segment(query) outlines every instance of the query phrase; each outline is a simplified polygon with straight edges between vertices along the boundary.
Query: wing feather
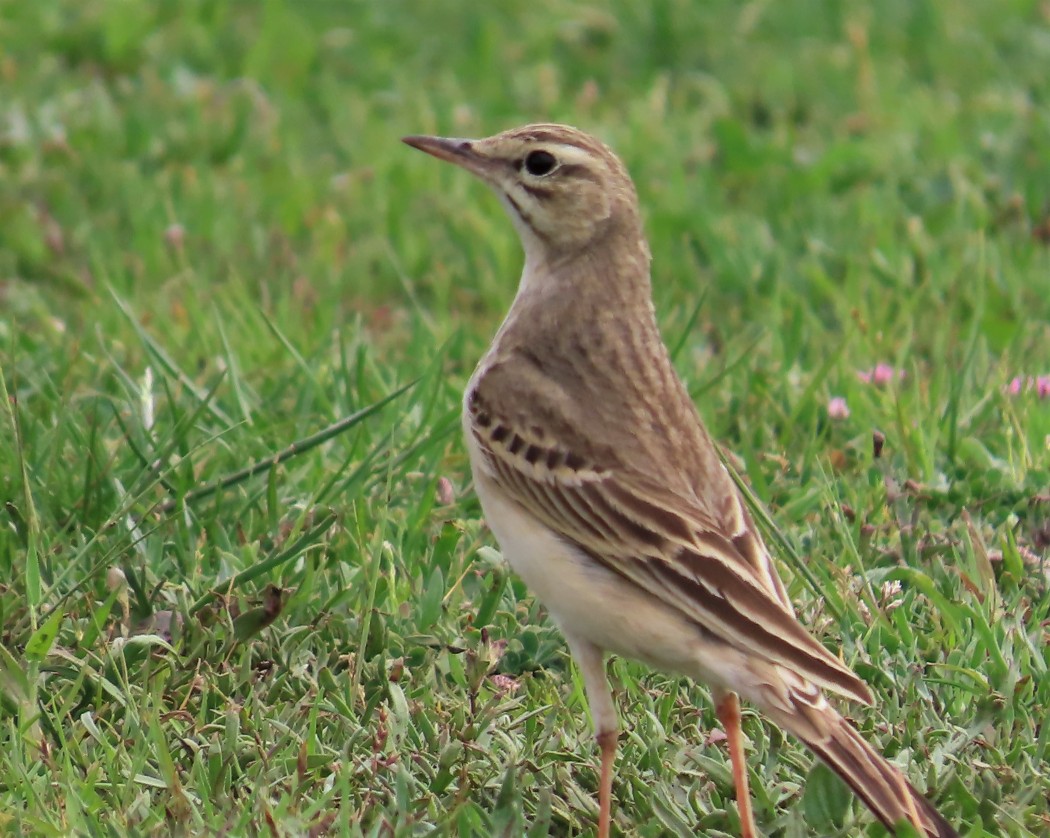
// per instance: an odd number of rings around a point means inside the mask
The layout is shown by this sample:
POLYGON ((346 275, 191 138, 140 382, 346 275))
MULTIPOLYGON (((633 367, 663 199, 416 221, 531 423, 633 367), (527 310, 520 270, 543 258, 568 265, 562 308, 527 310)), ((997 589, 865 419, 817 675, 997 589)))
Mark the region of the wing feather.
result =
POLYGON ((742 528, 739 532, 725 532, 697 505, 681 493, 660 486, 620 461, 596 462, 570 447, 569 441, 551 439, 551 431, 516 427, 508 416, 498 416, 475 389, 467 401, 472 420, 477 413, 485 421, 470 421, 470 429, 499 487, 556 533, 579 547, 596 561, 628 579, 695 622, 704 631, 733 646, 777 664, 828 689, 866 703, 872 701, 866 685, 798 622, 750 518, 741 504, 730 517, 731 529, 742 528))

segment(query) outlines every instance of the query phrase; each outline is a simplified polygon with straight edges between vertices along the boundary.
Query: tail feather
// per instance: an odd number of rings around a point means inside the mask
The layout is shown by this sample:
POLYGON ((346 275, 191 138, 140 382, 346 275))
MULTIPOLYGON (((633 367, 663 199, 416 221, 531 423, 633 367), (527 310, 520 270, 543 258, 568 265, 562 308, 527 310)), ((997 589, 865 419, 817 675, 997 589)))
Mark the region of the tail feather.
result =
POLYGON ((859 733, 844 719, 835 712, 836 722, 830 725, 828 739, 818 742, 806 742, 808 747, 842 778, 875 815, 891 830, 902 820, 910 821, 930 838, 958 838, 958 833, 924 796, 920 794, 895 766, 890 763, 859 735, 859 733))
POLYGON ((871 746, 822 696, 803 696, 792 690, 794 700, 792 709, 786 713, 783 708, 766 708, 773 719, 797 736, 844 781, 891 832, 901 820, 913 823, 927 838, 959 838, 958 833, 923 795, 912 786, 900 771, 871 746))

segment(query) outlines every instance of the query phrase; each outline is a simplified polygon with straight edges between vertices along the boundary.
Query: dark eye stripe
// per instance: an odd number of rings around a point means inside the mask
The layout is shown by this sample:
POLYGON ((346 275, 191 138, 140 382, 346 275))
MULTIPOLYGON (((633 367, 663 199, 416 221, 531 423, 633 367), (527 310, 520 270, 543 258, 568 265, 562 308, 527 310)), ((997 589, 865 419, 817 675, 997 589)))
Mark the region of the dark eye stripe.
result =
POLYGON ((545 186, 539 186, 529 183, 521 182, 520 185, 523 190, 529 194, 539 199, 549 198, 552 195, 554 190, 552 188, 545 186))
POLYGON ((588 181, 594 183, 600 183, 600 178, 592 168, 584 164, 568 163, 563 163, 548 177, 563 180, 567 178, 571 178, 581 181, 588 181))
POLYGON ((567 163, 563 163, 558 170, 558 174, 562 177, 575 177, 579 179, 585 179, 594 182, 598 182, 598 179, 594 172, 588 166, 581 164, 567 163))

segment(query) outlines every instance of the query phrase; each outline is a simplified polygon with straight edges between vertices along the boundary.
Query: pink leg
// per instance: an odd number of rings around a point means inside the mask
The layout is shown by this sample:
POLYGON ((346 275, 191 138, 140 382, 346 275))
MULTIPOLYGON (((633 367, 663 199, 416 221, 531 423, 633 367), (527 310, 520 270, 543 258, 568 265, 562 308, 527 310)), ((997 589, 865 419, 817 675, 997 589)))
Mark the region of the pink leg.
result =
POLYGON ((716 712, 726 732, 729 747, 733 778, 741 826, 741 838, 756 838, 756 834, 751 804, 746 762, 744 754, 739 701, 735 693, 729 692, 716 698, 716 712))
POLYGON ((590 643, 571 637, 567 637, 572 654, 582 676, 595 732, 601 755, 601 767, 599 791, 599 809, 598 838, 610 838, 613 770, 617 748, 618 720, 606 677, 602 650, 590 643))
POLYGON ((598 734, 597 738, 601 752, 601 767, 599 797, 599 817, 598 834, 599 838, 609 838, 610 833, 612 785, 614 764, 617 747, 617 730, 610 730, 598 734))

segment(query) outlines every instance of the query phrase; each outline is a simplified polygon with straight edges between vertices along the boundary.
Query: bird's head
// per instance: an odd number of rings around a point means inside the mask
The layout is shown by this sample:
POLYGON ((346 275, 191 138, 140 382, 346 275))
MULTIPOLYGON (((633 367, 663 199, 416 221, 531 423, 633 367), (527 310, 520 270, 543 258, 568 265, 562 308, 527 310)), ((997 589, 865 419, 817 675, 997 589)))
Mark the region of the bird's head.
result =
POLYGON ((556 258, 587 250, 611 235, 642 236, 635 188, 623 164, 605 144, 573 127, 555 124, 533 124, 477 140, 421 136, 404 137, 406 144, 458 165, 484 180, 497 194, 518 229, 528 257, 556 258))

